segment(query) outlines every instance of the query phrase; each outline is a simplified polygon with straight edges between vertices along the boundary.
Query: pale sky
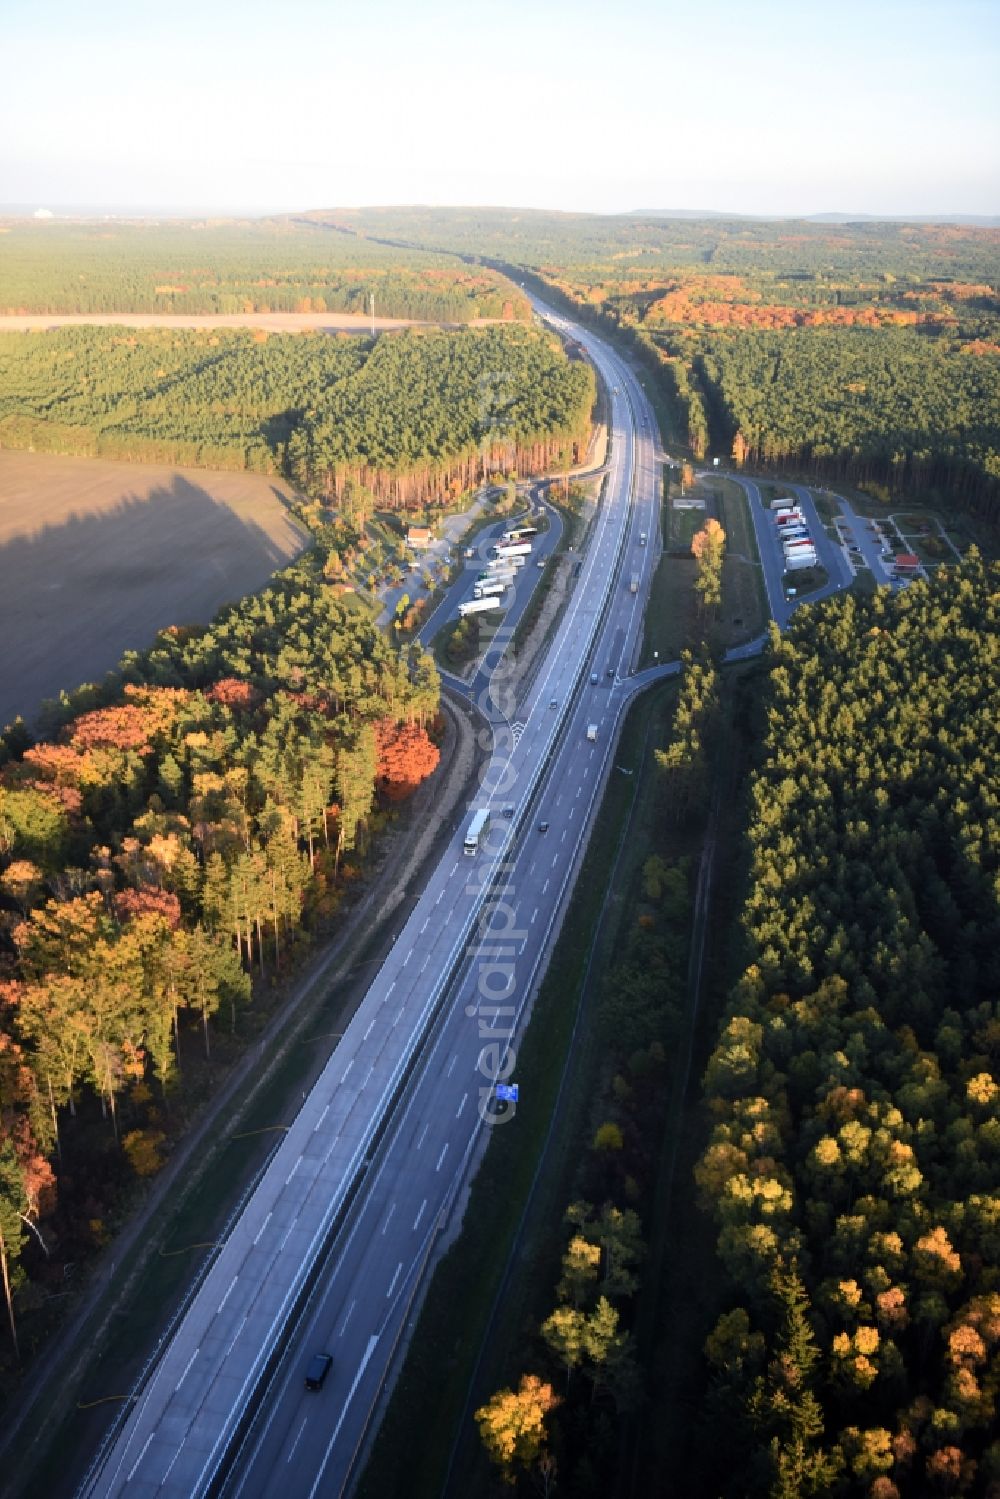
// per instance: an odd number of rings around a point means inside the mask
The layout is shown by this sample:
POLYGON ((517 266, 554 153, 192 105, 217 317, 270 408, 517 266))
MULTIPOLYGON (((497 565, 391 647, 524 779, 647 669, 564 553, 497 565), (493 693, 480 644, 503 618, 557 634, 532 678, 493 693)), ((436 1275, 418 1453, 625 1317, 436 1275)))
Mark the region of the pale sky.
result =
POLYGON ((0 100, 0 204, 279 210, 394 203, 499 204, 597 211, 688 208, 767 213, 997 213, 1000 209, 1000 0, 618 0, 414 0, 179 0, 156 6, 133 0, 0 0, 5 68, 0 100))

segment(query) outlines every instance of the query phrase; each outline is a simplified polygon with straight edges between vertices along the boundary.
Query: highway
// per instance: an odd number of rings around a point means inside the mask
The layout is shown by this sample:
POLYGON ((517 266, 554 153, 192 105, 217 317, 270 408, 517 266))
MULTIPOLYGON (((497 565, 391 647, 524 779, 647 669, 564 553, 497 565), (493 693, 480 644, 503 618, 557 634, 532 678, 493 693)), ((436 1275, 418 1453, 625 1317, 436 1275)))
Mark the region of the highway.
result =
POLYGON ((247 1496, 344 1493, 423 1276, 488 1128, 517 1128, 516 1106, 497 1103, 495 1083, 516 1077, 516 1049, 526 1011, 564 902, 609 763, 613 729, 624 703, 660 534, 653 416, 637 381, 604 341, 558 317, 545 315, 586 347, 612 393, 613 450, 608 482, 573 593, 524 702, 511 701, 498 671, 487 695, 492 751, 482 792, 473 803, 494 809, 491 829, 475 858, 463 853, 464 826, 455 834, 340 1043, 203 1278, 196 1294, 97 1458, 80 1492, 87 1495, 192 1496, 218 1491, 247 1496), (329 1351, 334 1361, 321 1391, 304 1390, 304 1367, 316 1351, 329 1351), (632 572, 640 576, 637 594, 627 587, 632 572))

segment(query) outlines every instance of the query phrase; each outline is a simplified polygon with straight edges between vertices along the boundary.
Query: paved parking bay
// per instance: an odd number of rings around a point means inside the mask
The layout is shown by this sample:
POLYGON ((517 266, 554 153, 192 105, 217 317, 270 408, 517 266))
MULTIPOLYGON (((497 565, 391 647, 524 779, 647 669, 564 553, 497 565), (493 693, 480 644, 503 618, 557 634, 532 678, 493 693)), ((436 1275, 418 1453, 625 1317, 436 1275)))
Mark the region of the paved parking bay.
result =
POLYGON ((796 575, 784 573, 784 559, 779 530, 768 507, 764 503, 757 483, 738 475, 727 474, 742 487, 747 497, 756 537, 771 614, 781 630, 785 629, 796 607, 803 602, 813 603, 837 593, 849 585, 853 577, 853 572, 841 548, 827 536, 811 496, 802 486, 792 486, 797 504, 802 508, 811 539, 816 547, 818 560, 828 573, 828 583, 804 599, 788 598, 785 592, 786 583, 796 575))

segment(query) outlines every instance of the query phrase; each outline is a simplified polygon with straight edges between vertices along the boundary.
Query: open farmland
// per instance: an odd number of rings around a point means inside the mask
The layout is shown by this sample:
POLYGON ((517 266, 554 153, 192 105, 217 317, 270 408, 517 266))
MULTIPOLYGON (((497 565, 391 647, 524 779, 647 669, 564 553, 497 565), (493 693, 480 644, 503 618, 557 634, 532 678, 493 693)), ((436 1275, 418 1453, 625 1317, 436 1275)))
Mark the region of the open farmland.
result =
POLYGON ((306 538, 281 502, 288 486, 259 476, 143 464, 126 464, 0 451, 0 727, 19 713, 30 720, 42 699, 97 678, 116 665, 124 649, 146 647, 158 630, 170 624, 207 621, 223 603, 257 588, 302 549, 306 538))

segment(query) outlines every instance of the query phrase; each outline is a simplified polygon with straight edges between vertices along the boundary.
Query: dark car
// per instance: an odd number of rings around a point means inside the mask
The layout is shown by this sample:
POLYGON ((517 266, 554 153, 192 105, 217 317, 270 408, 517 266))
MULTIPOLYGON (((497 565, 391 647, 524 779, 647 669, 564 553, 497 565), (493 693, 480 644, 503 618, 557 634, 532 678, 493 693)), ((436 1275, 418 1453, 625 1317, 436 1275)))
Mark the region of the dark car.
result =
POLYGON ((539 833, 544 834, 549 830, 550 823, 547 820, 539 822, 538 828, 539 833))
POLYGON ((333 1363, 332 1356, 325 1352, 313 1355, 306 1370, 305 1381, 305 1388, 310 1391, 320 1391, 333 1363))
POLYGON ((502 809, 502 815, 506 818, 512 818, 515 810, 514 806, 507 804, 502 809))

